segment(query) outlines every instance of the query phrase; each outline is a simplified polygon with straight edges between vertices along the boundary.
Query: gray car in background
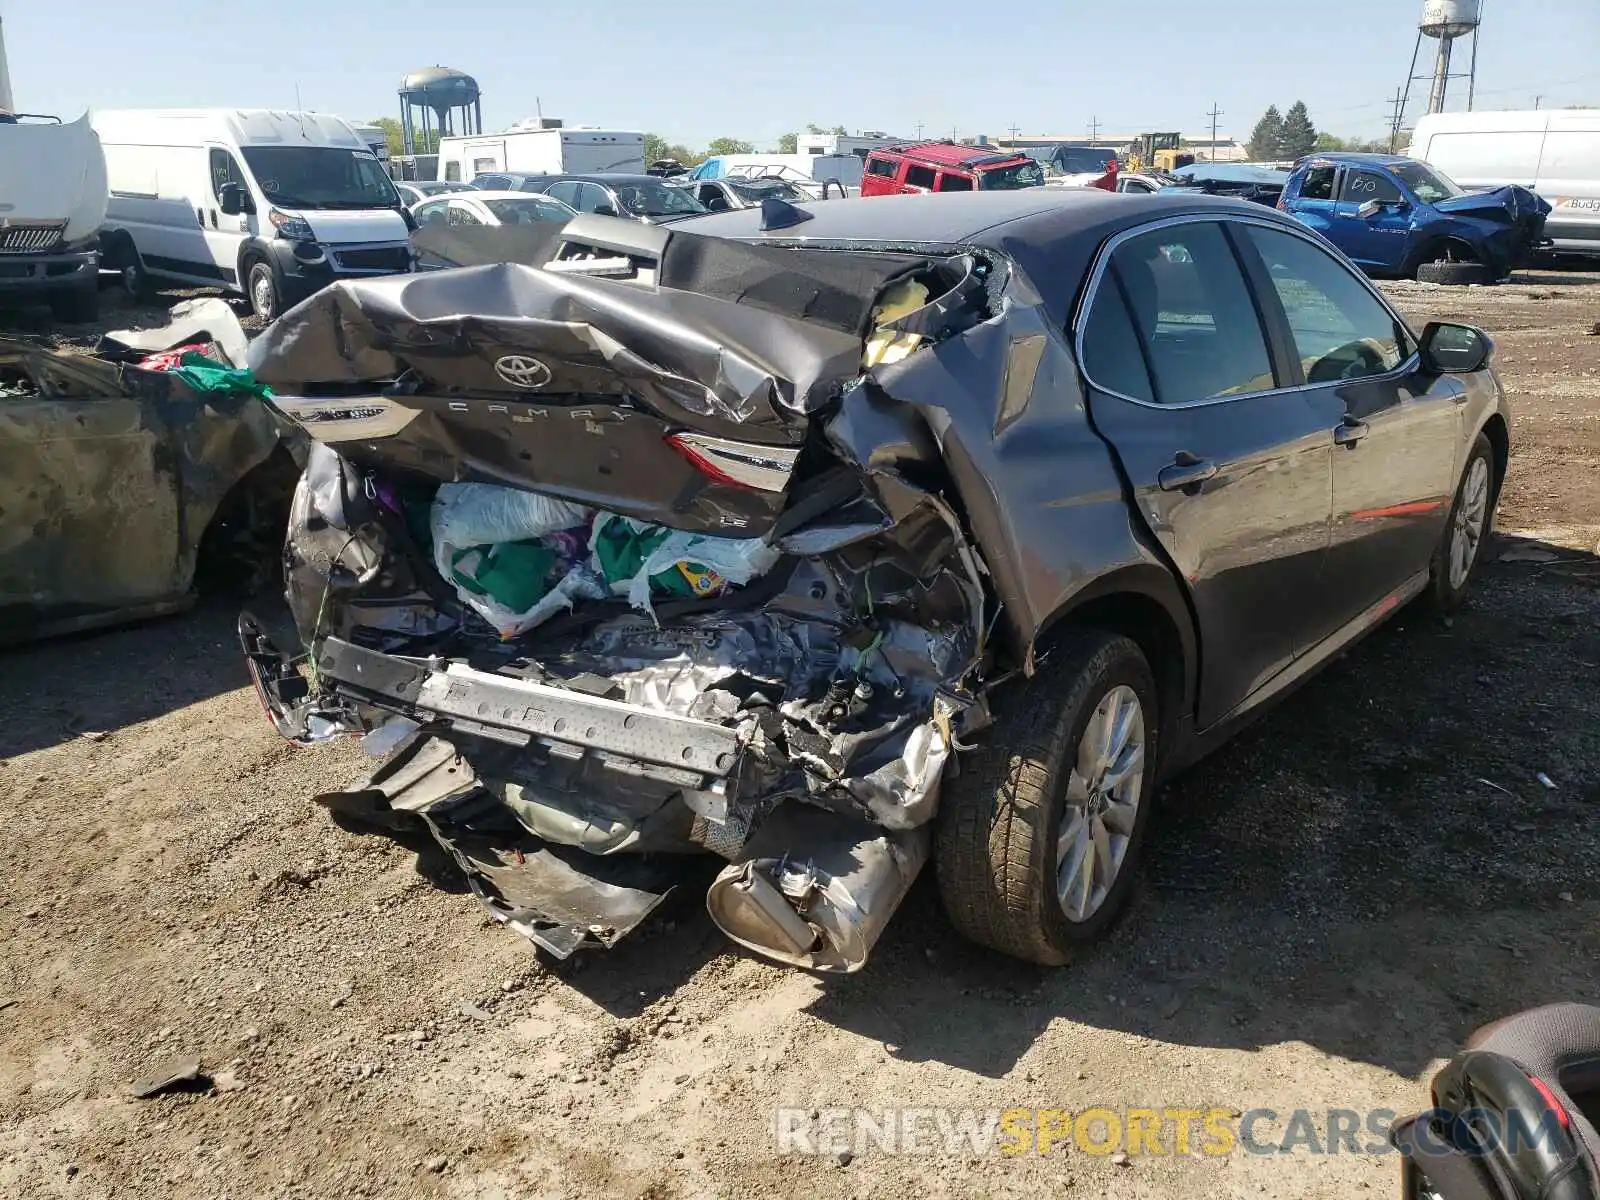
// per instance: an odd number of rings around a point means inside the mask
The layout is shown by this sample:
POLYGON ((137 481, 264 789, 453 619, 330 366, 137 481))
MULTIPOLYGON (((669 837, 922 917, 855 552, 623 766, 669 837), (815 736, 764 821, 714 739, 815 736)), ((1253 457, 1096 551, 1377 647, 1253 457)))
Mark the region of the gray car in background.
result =
MULTIPOLYGON (((424 824, 455 857, 494 916, 558 954, 615 943, 682 877, 682 855, 712 853, 727 863, 706 897, 713 920, 740 945, 811 971, 855 971, 929 858, 952 924, 974 940, 1019 958, 1056 965, 1105 930, 1129 896, 1162 777, 1190 763, 1409 601, 1459 605, 1492 520, 1512 433, 1486 334, 1459 324, 1412 330, 1351 263, 1292 219, 1257 205, 1191 194, 1141 197, 1042 188, 744 209, 664 227, 578 216, 546 261, 337 285, 282 318, 256 344, 252 368, 316 442, 285 549, 301 648, 285 653, 247 616, 240 634, 269 714, 282 734, 303 743, 350 731, 395 754, 363 788, 322 799, 375 822, 424 824), (490 485, 497 505, 561 509, 563 555, 605 585, 529 629, 488 630, 450 585, 419 541, 461 480, 490 485), (633 537, 685 539, 677 573, 617 556, 633 537), (737 583, 698 590, 714 563, 737 583)), ((546 564, 558 548, 511 542, 546 564)))

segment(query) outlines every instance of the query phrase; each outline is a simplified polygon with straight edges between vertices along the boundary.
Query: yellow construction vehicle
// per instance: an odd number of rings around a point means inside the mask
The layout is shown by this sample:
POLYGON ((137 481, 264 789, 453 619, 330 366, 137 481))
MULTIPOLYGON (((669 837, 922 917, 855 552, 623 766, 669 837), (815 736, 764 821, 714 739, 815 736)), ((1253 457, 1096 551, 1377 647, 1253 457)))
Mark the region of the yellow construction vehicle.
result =
POLYGON ((1181 134, 1177 132, 1142 133, 1127 149, 1127 169, 1131 171, 1155 171, 1170 172, 1180 167, 1190 165, 1196 161, 1194 154, 1181 150, 1181 134))

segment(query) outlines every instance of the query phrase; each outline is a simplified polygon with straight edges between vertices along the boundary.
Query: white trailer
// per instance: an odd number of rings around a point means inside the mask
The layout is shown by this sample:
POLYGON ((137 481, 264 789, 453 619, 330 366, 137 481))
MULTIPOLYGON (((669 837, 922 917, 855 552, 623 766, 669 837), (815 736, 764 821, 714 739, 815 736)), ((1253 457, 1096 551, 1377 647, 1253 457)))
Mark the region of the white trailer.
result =
POLYGON ((534 129, 514 129, 499 133, 444 138, 440 140, 436 179, 447 182, 468 184, 477 176, 490 173, 581 174, 622 172, 642 173, 645 169, 643 132, 576 127, 551 127, 534 129))
POLYGON ((828 134, 800 134, 797 140, 797 152, 810 155, 852 155, 864 160, 870 151, 887 146, 902 144, 914 139, 896 138, 883 133, 867 133, 858 135, 828 134))

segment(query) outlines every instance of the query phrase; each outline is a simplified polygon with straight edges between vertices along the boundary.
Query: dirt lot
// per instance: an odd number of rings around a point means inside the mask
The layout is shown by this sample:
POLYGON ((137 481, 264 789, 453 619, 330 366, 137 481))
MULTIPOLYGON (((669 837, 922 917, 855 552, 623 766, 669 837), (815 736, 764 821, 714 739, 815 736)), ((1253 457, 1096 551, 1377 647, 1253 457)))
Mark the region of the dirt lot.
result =
MULTIPOLYGON (((310 797, 353 782, 368 766, 351 745, 303 752, 280 743, 261 719, 220 605, 159 624, 25 649, 0 657, 0 938, 0 1195, 26 1197, 450 1196, 454 1197, 1008 1195, 1346 1197, 1395 1189, 1393 1158, 1342 1154, 1136 1156, 1125 1164, 1060 1147, 1047 1156, 859 1153, 852 1161, 778 1153, 776 1107, 1211 1107, 1324 1111, 1417 1108, 1430 1070, 1475 1025, 1519 1007, 1561 998, 1600 1002, 1600 340, 1600 277, 1537 273, 1500 288, 1450 291, 1395 285, 1408 315, 1466 317, 1492 330, 1520 423, 1500 526, 1533 536, 1498 540, 1469 608, 1448 623, 1409 614, 1374 636, 1256 728, 1166 789, 1142 890, 1110 942, 1071 968, 1049 973, 994 958, 957 940, 924 879, 862 975, 824 983, 737 954, 708 923, 696 888, 610 954, 548 969, 522 940, 496 927, 427 849, 341 829, 310 797), (199 1056, 212 1088, 135 1101, 129 1082, 180 1053, 199 1056)), ((1262 1123, 1256 1139, 1274 1143, 1284 1126, 1262 1123)))

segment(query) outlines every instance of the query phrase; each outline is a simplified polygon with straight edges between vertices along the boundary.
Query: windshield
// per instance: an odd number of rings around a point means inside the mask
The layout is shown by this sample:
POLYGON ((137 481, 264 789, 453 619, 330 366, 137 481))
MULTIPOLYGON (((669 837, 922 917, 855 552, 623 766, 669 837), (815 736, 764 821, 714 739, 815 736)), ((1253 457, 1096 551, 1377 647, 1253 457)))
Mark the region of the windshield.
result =
POLYGON ((631 215, 650 218, 673 216, 686 216, 704 213, 710 211, 683 188, 668 185, 653 179, 617 185, 615 190, 621 205, 631 215))
POLYGON ((1031 161, 982 171, 978 175, 978 185, 981 190, 1015 190, 1044 185, 1045 172, 1039 163, 1031 161))
POLYGON ((539 196, 529 196, 510 199, 495 199, 481 201, 502 225, 529 225, 541 222, 565 222, 575 214, 572 209, 554 198, 539 196))
POLYGON ((395 208, 402 203, 392 183, 371 152, 328 147, 274 147, 244 147, 243 156, 261 189, 271 204, 298 209, 360 209, 395 208))
POLYGON ((1078 147, 1061 147, 1056 150, 1053 160, 1062 173, 1071 174, 1104 173, 1112 160, 1117 156, 1112 148, 1078 147))
POLYGON ((1425 163, 1417 162, 1394 166, 1392 170, 1423 203, 1430 204, 1464 194, 1464 190, 1452 180, 1425 163))
POLYGON ((776 179, 767 179, 750 181, 744 180, 735 181, 730 178, 727 185, 746 200, 758 201, 771 197, 787 200, 808 199, 806 195, 794 186, 784 181, 776 179))

